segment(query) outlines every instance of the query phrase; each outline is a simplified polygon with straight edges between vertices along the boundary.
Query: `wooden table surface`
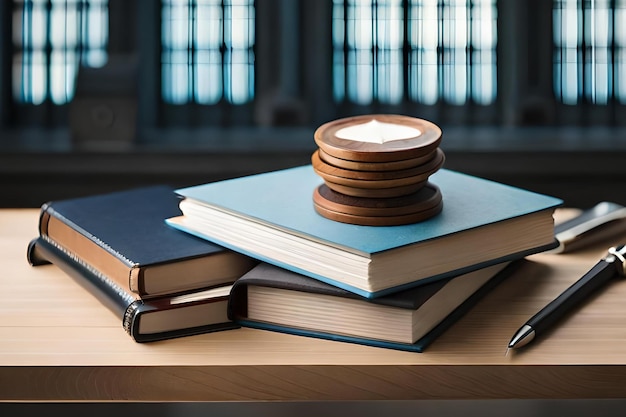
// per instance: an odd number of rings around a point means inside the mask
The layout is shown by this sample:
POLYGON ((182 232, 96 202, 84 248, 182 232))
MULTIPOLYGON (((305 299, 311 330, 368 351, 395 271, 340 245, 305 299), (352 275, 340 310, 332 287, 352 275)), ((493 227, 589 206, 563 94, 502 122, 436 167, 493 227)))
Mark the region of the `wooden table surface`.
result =
POLYGON ((506 353, 506 346, 513 332, 531 316, 578 278, 606 253, 607 244, 571 254, 533 256, 510 278, 499 286, 423 353, 411 353, 249 329, 227 331, 146 344, 136 344, 122 329, 119 319, 55 266, 30 267, 26 260, 26 245, 37 233, 38 209, 0 209, 0 400, 180 401, 365 400, 551 398, 626 398, 626 282, 618 279, 579 308, 545 337, 522 350, 506 353))

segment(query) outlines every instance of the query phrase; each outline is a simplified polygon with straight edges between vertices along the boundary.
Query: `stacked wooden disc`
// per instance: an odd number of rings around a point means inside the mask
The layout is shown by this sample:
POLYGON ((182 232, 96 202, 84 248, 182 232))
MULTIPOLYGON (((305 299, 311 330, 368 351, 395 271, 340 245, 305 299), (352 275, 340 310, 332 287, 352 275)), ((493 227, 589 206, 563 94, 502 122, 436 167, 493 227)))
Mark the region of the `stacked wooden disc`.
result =
POLYGON ((313 197, 316 212, 332 220, 348 223, 375 226, 398 225, 422 221, 440 213, 443 205, 441 192, 437 186, 428 181, 430 176, 442 167, 445 159, 444 153, 439 147, 443 135, 438 126, 425 120, 406 116, 381 114, 357 116, 333 121, 318 127, 314 136, 318 148, 311 157, 314 171, 325 180, 315 191, 313 197))

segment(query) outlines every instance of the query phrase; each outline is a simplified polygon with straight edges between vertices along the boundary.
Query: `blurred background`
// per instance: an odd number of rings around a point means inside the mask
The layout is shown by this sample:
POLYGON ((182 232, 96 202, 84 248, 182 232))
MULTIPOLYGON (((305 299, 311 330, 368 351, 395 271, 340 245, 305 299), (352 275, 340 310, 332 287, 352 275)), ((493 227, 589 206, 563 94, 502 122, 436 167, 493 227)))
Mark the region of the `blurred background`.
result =
POLYGON ((4 0, 0 2, 0 202, 0 207, 37 207, 46 201, 157 183, 186 186, 309 163, 315 145, 312 134, 323 122, 368 112, 404 114, 429 120, 442 127, 446 167, 564 198, 567 206, 587 207, 604 200, 626 203, 626 0, 146 0, 4 0))

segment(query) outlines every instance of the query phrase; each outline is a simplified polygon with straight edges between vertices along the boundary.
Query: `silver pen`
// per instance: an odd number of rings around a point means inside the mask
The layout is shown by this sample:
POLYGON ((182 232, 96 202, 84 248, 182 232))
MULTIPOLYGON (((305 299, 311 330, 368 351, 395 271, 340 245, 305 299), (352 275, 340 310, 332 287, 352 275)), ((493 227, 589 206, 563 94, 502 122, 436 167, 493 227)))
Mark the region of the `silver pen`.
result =
POLYGON ((592 293, 615 277, 626 275, 626 245, 612 247, 608 250, 608 254, 595 265, 577 281, 527 321, 514 335, 508 344, 508 348, 519 348, 529 343, 542 333, 551 327, 569 310, 580 303, 592 293))
POLYGON ((555 225, 555 236, 560 245, 555 249, 548 252, 552 253, 559 253, 570 252, 618 235, 626 232, 626 207, 613 202, 603 201, 590 208, 585 210, 575 217, 559 224, 555 225))

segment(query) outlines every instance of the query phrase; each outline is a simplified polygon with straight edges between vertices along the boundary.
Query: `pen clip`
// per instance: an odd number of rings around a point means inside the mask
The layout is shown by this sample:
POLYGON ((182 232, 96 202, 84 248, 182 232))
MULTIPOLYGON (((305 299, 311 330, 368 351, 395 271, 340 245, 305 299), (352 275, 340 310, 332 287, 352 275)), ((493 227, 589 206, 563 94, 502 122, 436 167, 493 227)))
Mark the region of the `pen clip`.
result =
POLYGON ((613 262, 618 259, 622 267, 618 267, 618 273, 622 276, 626 276, 626 259, 624 255, 626 255, 626 245, 621 245, 617 247, 612 247, 608 249, 608 255, 614 257, 614 259, 604 259, 608 262, 613 262))

